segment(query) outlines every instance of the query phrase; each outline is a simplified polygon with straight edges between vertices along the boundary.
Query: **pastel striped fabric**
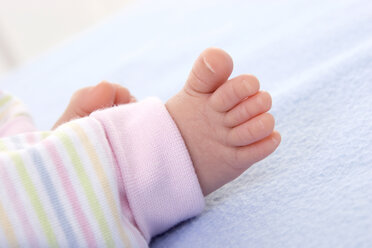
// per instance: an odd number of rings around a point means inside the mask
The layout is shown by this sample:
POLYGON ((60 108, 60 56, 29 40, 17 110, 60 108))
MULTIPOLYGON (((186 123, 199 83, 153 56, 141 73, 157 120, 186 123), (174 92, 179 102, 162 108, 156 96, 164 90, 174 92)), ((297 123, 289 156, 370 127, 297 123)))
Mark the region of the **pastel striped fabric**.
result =
POLYGON ((66 123, 54 131, 35 132, 31 120, 16 99, 0 93, 0 113, 6 113, 0 125, 0 184, 0 247, 147 247, 152 237, 165 231, 176 224, 200 213, 204 206, 204 199, 192 163, 181 135, 164 105, 157 98, 94 112, 90 116, 66 123))
POLYGON ((20 133, 25 132, 29 132, 36 131, 31 118, 27 111, 27 110, 23 103, 18 99, 9 94, 0 91, 0 137, 3 137, 20 133))
MULTIPOLYGON (((66 124, 53 132, 30 132, 0 139, 0 215, 0 246, 19 247, 136 247, 147 245, 145 241, 134 226, 124 217, 121 211, 117 180, 112 153, 107 142, 104 131, 98 123, 85 118, 66 124)), ((3 122, 18 116, 11 107, 17 106, 9 95, 4 95, 0 100, 0 113, 7 113, 8 119, 3 122)))

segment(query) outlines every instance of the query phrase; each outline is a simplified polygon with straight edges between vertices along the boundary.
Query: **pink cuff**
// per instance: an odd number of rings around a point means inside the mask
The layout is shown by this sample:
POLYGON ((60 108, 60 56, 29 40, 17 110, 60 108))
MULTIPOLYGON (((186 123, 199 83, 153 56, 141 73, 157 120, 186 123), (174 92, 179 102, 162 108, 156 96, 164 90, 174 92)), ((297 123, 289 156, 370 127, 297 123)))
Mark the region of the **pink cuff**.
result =
POLYGON ((176 125, 160 100, 151 98, 137 103, 124 105, 100 111, 94 112, 91 116, 97 119, 103 126, 120 170, 123 185, 132 214, 138 227, 148 242, 154 236, 165 231, 180 222, 201 213, 204 207, 204 198, 187 149, 176 125))

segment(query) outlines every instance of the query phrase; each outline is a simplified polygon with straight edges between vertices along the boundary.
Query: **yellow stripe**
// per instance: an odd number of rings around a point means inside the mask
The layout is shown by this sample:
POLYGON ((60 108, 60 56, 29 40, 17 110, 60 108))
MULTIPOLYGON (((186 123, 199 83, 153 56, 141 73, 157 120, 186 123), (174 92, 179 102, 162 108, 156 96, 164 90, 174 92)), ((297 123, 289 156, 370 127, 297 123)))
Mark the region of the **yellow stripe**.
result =
MULTIPOLYGON (((11 103, 11 105, 4 109, 0 114, 0 120, 4 118, 11 110, 18 105, 21 105, 22 103, 18 101, 14 101, 16 102, 11 103)), ((18 112, 17 114, 19 114, 18 112)))
POLYGON ((54 233, 50 223, 48 220, 48 217, 44 209, 35 187, 32 182, 31 178, 28 173, 26 169, 25 165, 20 154, 16 152, 8 152, 15 165, 18 173, 20 177, 22 183, 25 190, 28 195, 32 205, 39 220, 43 230, 46 235, 50 247, 56 247, 58 244, 54 233))
POLYGON ((41 141, 42 140, 50 136, 52 133, 51 131, 43 131, 39 132, 39 133, 41 137, 41 141))
POLYGON ((6 237, 8 241, 9 246, 12 247, 19 247, 13 228, 9 219, 0 201, 0 223, 3 228, 6 237))
MULTIPOLYGON (((12 160, 15 165, 17 171, 26 193, 28 194, 29 198, 42 227, 45 233, 50 246, 57 246, 56 238, 49 222, 45 211, 37 194, 37 190, 33 184, 31 179, 27 172, 26 168, 23 162, 21 155, 17 152, 10 151, 6 153, 12 160)), ((4 152, 5 151, 9 150, 3 139, 2 141, 0 138, 0 150, 4 152)))
POLYGON ((75 123, 71 123, 72 128, 78 135, 81 140, 84 147, 87 152, 89 157, 97 176, 98 177, 107 200, 109 204, 110 210, 113 215, 116 224, 119 231, 122 242, 125 244, 125 247, 131 247, 130 242, 127 235, 124 230, 122 225, 120 216, 120 212, 118 208, 108 180, 108 178, 104 170, 103 171, 103 166, 96 152, 94 147, 88 137, 84 131, 79 125, 75 123))
POLYGON ((69 155, 71 162, 74 167, 75 171, 84 190, 88 201, 92 211, 97 221, 99 227, 101 231, 107 246, 109 247, 113 247, 114 243, 107 223, 102 209, 99 201, 95 193, 91 183, 90 179, 87 175, 83 165, 75 148, 74 147, 73 143, 69 137, 63 132, 58 132, 57 130, 56 135, 61 141, 66 150, 69 155))
POLYGON ((12 99, 13 97, 9 95, 6 95, 6 96, 0 99, 0 107, 2 107, 6 103, 12 99))

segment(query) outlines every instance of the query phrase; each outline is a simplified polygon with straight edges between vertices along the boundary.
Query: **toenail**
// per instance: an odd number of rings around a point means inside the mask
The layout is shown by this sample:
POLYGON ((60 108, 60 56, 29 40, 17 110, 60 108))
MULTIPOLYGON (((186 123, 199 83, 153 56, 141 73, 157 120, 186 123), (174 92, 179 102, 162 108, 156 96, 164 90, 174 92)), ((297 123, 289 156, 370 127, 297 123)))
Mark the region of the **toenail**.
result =
POLYGON ((244 88, 246 88, 243 90, 249 94, 253 94, 253 90, 249 81, 245 79, 243 79, 242 82, 244 88))
POLYGON ((273 137, 272 140, 275 145, 278 145, 279 141, 279 140, 273 137))
POLYGON ((208 69, 212 72, 215 73, 214 69, 212 67, 208 62, 205 57, 203 57, 203 61, 208 69))

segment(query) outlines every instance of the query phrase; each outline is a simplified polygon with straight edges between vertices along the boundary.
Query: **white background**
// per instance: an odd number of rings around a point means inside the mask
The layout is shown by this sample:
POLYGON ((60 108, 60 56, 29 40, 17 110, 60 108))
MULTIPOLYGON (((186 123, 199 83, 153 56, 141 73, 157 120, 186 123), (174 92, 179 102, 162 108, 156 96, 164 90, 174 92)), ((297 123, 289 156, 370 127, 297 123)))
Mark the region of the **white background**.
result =
POLYGON ((103 19, 107 16, 123 8, 130 0, 65 0, 61 1, 51 0, 0 0, 0 75, 21 64, 51 47, 59 43, 72 35, 89 27, 103 19))

